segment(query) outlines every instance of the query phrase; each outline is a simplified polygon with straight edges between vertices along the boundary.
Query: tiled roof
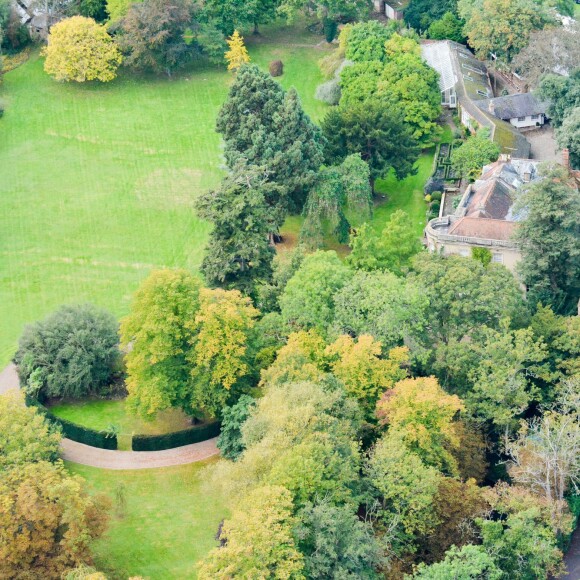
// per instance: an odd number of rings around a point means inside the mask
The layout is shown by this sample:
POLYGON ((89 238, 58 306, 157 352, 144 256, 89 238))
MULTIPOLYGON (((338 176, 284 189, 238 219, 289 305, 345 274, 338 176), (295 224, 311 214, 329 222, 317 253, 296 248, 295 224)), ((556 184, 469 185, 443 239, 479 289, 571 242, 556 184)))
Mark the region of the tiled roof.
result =
POLYGON ((546 114, 548 103, 539 100, 531 93, 525 93, 523 94, 517 94, 482 100, 476 103, 479 107, 491 113, 500 119, 505 120, 532 115, 546 114))
POLYGON ((490 219, 467 216, 459 219, 449 229, 448 234, 456 236, 477 238, 478 239, 509 241, 517 225, 516 223, 500 219, 490 219))

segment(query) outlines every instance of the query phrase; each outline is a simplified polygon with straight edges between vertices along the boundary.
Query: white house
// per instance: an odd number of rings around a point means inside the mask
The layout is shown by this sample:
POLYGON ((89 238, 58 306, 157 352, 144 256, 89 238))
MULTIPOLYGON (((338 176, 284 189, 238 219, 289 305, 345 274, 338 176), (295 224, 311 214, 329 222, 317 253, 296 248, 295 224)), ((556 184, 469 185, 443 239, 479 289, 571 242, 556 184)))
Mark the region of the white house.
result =
POLYGON ((488 111, 496 117, 505 121, 509 121, 515 128, 533 128, 540 127, 546 122, 546 112, 548 107, 548 103, 538 100, 532 93, 524 93, 505 96, 484 100, 477 103, 480 108, 488 111))

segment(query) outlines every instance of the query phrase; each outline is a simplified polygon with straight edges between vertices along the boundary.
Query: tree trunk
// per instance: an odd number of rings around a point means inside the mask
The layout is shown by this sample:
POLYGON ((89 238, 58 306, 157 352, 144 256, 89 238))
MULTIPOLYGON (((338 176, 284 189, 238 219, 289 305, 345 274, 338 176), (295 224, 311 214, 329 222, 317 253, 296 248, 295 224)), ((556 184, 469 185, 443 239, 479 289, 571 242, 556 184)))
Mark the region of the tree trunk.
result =
POLYGON ((253 35, 257 36, 260 35, 259 29, 259 25, 257 21, 255 21, 254 24, 253 35))

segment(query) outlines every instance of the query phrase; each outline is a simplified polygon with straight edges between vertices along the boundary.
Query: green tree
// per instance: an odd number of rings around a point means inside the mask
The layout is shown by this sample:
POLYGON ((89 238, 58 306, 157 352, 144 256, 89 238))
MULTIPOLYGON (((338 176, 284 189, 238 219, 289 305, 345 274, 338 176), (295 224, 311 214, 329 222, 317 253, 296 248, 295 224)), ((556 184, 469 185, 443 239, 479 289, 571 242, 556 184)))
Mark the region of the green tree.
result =
POLYGON ((422 247, 419 239, 407 213, 401 210, 396 210, 390 217, 380 235, 376 233, 370 225, 365 224, 351 236, 351 244, 352 251, 347 258, 347 263, 357 269, 366 271, 383 270, 388 270, 399 276, 404 275, 409 269, 411 258, 420 251, 422 247))
POLYGON ((458 15, 466 22, 464 31, 477 56, 482 60, 489 59, 491 53, 504 62, 510 62, 515 55, 528 44, 530 33, 535 30, 542 29, 549 20, 549 16, 544 6, 532 0, 475 0, 458 0, 458 15))
POLYGON ((293 512, 292 498, 289 491, 280 486, 264 486, 253 490, 237 504, 231 517, 225 521, 220 531, 220 539, 223 543, 222 547, 214 548, 198 565, 198 576, 201 580, 226 579, 236 577, 256 578, 303 579, 303 557, 297 549, 292 532, 296 522, 293 512))
POLYGON ((542 78, 540 85, 539 93, 541 97, 549 102, 548 115, 553 126, 559 128, 570 111, 580 106, 580 68, 572 71, 569 77, 553 74, 549 74, 542 78))
POLYGON ((349 506, 334 506, 325 499, 315 504, 306 504, 297 515, 298 523, 295 532, 298 547, 304 558, 306 577, 314 579, 331 578, 347 578, 376 579, 380 577, 376 570, 383 562, 382 550, 369 522, 360 520, 349 506))
POLYGON ((562 125, 556 129, 556 139, 560 148, 569 150, 569 157, 572 168, 576 169, 580 169, 580 106, 570 110, 564 119, 562 125))
POLYGON ((269 180, 286 189, 288 195, 276 201, 275 206, 283 211, 289 209, 301 209, 305 199, 305 193, 312 184, 323 161, 321 132, 304 112, 295 89, 285 92, 279 84, 255 65, 245 65, 240 68, 226 100, 218 114, 216 128, 225 141, 225 155, 228 166, 233 169, 241 158, 250 164, 262 167, 267 172, 269 180))
POLYGON ((56 397, 80 398, 89 394, 98 394, 102 388, 109 384, 120 355, 118 347, 117 322, 111 314, 92 305, 64 306, 42 321, 25 327, 19 342, 19 347, 14 359, 17 365, 20 378, 29 394, 37 398, 56 397))
POLYGON ((379 61, 384 62, 386 56, 385 49, 385 42, 393 35, 393 27, 385 25, 375 20, 370 20, 366 22, 358 22, 351 27, 348 34, 346 45, 346 51, 345 55, 347 59, 356 62, 379 61))
POLYGON ((358 103, 348 107, 339 106, 328 112, 322 124, 322 129, 327 141, 326 156, 330 163, 341 163, 349 154, 358 153, 369 164, 371 188, 374 192, 374 183, 377 178, 386 176, 392 168, 399 180, 417 172, 413 166, 419 155, 419 148, 410 128, 402 119, 404 112, 377 99, 371 99, 363 103, 358 103))
POLYGON ((480 176, 483 167, 493 161, 497 160, 500 153, 500 149, 498 145, 485 136, 479 135, 469 137, 460 147, 454 148, 451 155, 451 163, 453 168, 462 176, 474 180, 480 176))
POLYGON ((456 42, 463 43, 465 39, 463 31, 464 22, 457 17, 453 12, 446 12, 440 19, 432 21, 427 31, 428 38, 439 40, 449 39, 456 42))
POLYGON ((422 253, 416 256, 413 262, 415 274, 412 278, 423 289, 430 303, 426 332, 423 338, 430 346, 455 340, 459 341, 483 325, 498 329, 503 318, 509 317, 516 327, 526 320, 527 312, 520 287, 511 272, 501 265, 491 264, 486 268, 478 261, 457 256, 444 257, 436 254, 422 253))
POLYGON ((16 466, 42 461, 55 461, 59 458, 61 436, 60 432, 56 429, 33 407, 26 407, 23 398, 19 393, 15 392, 0 396, 0 473, 16 466))
POLYGON ((57 23, 51 28, 47 45, 43 52, 46 57, 44 65, 44 70, 58 81, 71 81, 82 82, 94 80, 105 82, 113 80, 116 76, 116 71, 122 60, 121 53, 103 25, 97 24, 93 19, 82 16, 74 16, 57 23))
POLYGON ((518 265, 518 271, 528 289, 529 298, 534 304, 539 301, 545 304, 551 304, 555 312, 566 313, 574 311, 580 298, 580 225, 576 217, 580 211, 580 195, 577 188, 571 183, 565 169, 556 165, 542 167, 540 171, 541 179, 520 189, 514 208, 515 212, 523 216, 515 234, 523 258, 518 265))
POLYGON ((500 580, 505 577, 492 558, 483 547, 474 545, 465 545, 460 549, 454 546, 446 553, 444 560, 430 565, 420 564, 412 578, 416 580, 447 580, 451 578, 455 580, 479 580, 484 578, 488 580, 500 580))
POLYGON ((151 71, 171 76, 172 72, 188 63, 197 54, 204 54, 212 59, 222 61, 225 50, 225 42, 222 34, 215 29, 211 23, 202 23, 200 19, 199 8, 188 0, 144 0, 130 6, 126 14, 119 23, 116 36, 121 50, 125 56, 124 65, 139 71, 151 71))
POLYGON ((89 495, 83 486, 84 482, 79 476, 70 476, 63 465, 39 462, 19 466, 4 472, 0 480, 0 576, 4 578, 59 578, 66 570, 91 561, 90 544, 103 534, 106 528, 109 503, 105 497, 89 495))
POLYGON ((258 25, 275 19, 280 0, 207 0, 204 3, 204 11, 208 18, 215 21, 219 29, 226 35, 231 35, 235 29, 240 29, 245 28, 249 25, 254 25, 254 33, 258 33, 258 25))
POLYGON ((280 206, 284 196, 279 186, 267 180, 265 172, 257 168, 238 165, 231 174, 225 177, 219 189, 202 194, 195 204, 200 216, 213 224, 201 269, 210 286, 218 285, 228 289, 237 289, 247 294, 254 294, 258 286, 271 279, 274 250, 268 239, 269 233, 276 230, 282 222, 284 213, 280 206))
POLYGON ((106 0, 106 11, 109 16, 109 20, 113 25, 117 23, 124 17, 125 17, 129 9, 134 3, 140 2, 143 0, 106 0))
POLYGON ((242 433, 241 428, 250 415, 256 403, 255 399, 247 395, 242 395, 234 405, 224 408, 222 414, 221 431, 217 441, 217 446, 221 453, 222 457, 235 461, 243 452, 245 448, 242 438, 242 433))
POLYGON ((474 389, 465 397, 469 410, 477 416, 491 422, 499 431, 508 430, 514 426, 516 418, 526 411, 532 401, 543 399, 537 384, 538 380, 548 381, 550 377, 549 370, 545 364, 547 353, 545 345, 533 335, 532 330, 524 329, 509 331, 505 326, 499 331, 485 328, 483 345, 474 345, 480 362, 469 374, 474 389))
POLYGON ((334 316, 334 297, 337 291, 345 285, 353 274, 342 262, 334 251, 318 251, 306 257, 297 272, 289 281, 280 299, 280 306, 283 319, 292 327, 305 329, 314 328, 324 333, 333 320, 334 316))
POLYGON ((338 504, 351 503, 359 485, 360 455, 357 433, 360 427, 360 417, 356 402, 346 396, 343 390, 337 387, 336 382, 296 382, 276 384, 268 383, 262 398, 258 399, 256 409, 243 425, 242 429, 245 451, 236 462, 223 462, 216 466, 213 480, 232 501, 257 486, 266 485, 282 485, 290 491, 297 509, 317 498, 326 497, 330 502, 338 504))
POLYGON ((457 0, 441 0, 437 2, 433 2, 430 0, 411 0, 404 11, 404 21, 417 31, 422 32, 428 29, 432 22, 442 18, 447 12, 456 13, 457 9, 457 0))
POLYGON ((398 551, 407 546, 419 536, 427 534, 435 528, 438 523, 435 513, 434 499, 438 490, 439 483, 442 477, 435 468, 426 466, 417 455, 408 450, 398 433, 388 431, 377 443, 371 453, 366 469, 366 474, 372 490, 379 502, 377 529, 387 530, 394 527, 398 538, 398 551))
POLYGON ((301 235, 311 246, 320 247, 323 241, 324 225, 328 224, 340 243, 345 243, 348 239, 348 234, 352 226, 356 226, 370 218, 372 213, 372 194, 369 183, 370 174, 368 164, 361 159, 360 155, 355 154, 346 158, 340 166, 335 166, 322 169, 309 195, 304 209, 305 217, 301 235))
POLYGON ((336 22, 353 21, 364 20, 370 11, 371 3, 367 0, 282 0, 278 11, 290 21, 294 19, 298 12, 304 11, 315 12, 321 22, 329 21, 336 22))
POLYGON ((329 333, 347 334, 353 336, 368 334, 380 341, 385 352, 394 347, 403 344, 412 344, 412 337, 423 332, 427 323, 427 310, 429 303, 422 289, 412 282, 399 278, 388 272, 357 272, 334 296, 334 317, 329 333))
POLYGON ((383 425, 389 425, 389 433, 398 434, 406 447, 421 458, 426 465, 432 466, 451 475, 456 475, 458 470, 457 462, 450 452, 449 448, 457 448, 460 442, 453 419, 458 412, 464 410, 464 405, 458 396, 445 394, 434 377, 401 380, 390 390, 385 393, 377 405, 377 416, 383 425))
POLYGON ((126 357, 128 400, 132 407, 145 417, 152 417, 159 411, 176 405, 191 414, 194 410, 191 403, 192 383, 191 370, 197 331, 195 319, 199 311, 201 280, 184 270, 166 270, 153 271, 141 284, 134 296, 129 315, 122 319, 120 329, 121 343, 127 351, 126 357))

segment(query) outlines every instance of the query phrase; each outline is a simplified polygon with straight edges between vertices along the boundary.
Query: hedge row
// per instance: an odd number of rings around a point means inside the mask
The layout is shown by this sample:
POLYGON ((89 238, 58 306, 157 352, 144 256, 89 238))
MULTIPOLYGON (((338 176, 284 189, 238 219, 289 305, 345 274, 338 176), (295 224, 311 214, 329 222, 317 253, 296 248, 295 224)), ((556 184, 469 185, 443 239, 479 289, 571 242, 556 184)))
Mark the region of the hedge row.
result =
POLYGON ((100 431, 88 428, 55 416, 45 407, 37 401, 33 400, 27 398, 27 405, 35 407, 44 414, 47 420, 61 428, 63 436, 74 441, 90 446, 110 450, 115 450, 118 448, 116 435, 105 431, 100 431))
POLYGON ((210 423, 192 427, 188 429, 162 435, 134 435, 132 439, 132 451, 154 451, 170 449, 178 447, 208 440, 219 435, 221 425, 218 421, 210 423))

